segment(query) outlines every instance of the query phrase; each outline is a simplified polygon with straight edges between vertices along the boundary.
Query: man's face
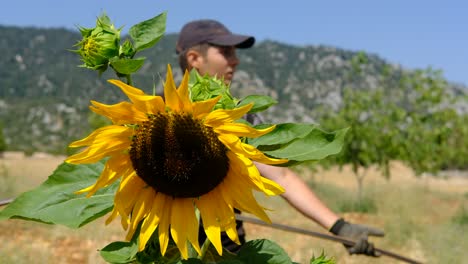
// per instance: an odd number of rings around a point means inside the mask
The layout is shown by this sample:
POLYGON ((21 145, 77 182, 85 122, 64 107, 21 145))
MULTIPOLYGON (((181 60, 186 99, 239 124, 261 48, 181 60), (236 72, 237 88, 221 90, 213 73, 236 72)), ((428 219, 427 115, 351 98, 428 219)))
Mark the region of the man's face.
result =
POLYGON ((198 67, 197 67, 200 74, 203 75, 207 74, 211 76, 215 76, 218 78, 224 77, 224 80, 227 84, 231 82, 237 65, 240 63, 236 55, 236 48, 232 46, 225 47, 217 46, 211 46, 207 49, 206 56, 199 58, 202 60, 198 67))

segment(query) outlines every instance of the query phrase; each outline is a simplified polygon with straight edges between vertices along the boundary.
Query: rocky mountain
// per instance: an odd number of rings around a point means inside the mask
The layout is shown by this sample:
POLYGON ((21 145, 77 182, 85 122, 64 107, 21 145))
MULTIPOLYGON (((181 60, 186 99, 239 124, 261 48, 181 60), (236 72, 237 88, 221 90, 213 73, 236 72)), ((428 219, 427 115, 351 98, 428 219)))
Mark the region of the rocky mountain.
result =
MULTIPOLYGON (((38 151, 56 153, 64 153, 68 143, 84 136, 90 131, 88 119, 89 115, 88 105, 91 99, 111 104, 125 98, 121 92, 106 82, 108 78, 117 78, 109 73, 99 76, 94 72, 76 66, 81 64, 77 55, 71 52, 81 36, 78 32, 62 29, 25 28, 0 26, 0 48, 3 52, 0 58, 0 122, 2 123, 8 149, 30 152, 38 151)), ((356 75, 353 66, 353 60, 359 53, 328 46, 295 46, 273 41, 264 41, 256 44, 252 49, 239 51, 238 55, 241 62, 231 88, 234 96, 241 97, 250 94, 267 94, 278 100, 278 105, 265 113, 265 119, 277 122, 297 121, 314 122, 318 114, 315 110, 325 106, 330 109, 337 109, 341 104, 343 88, 373 89, 381 84, 383 72, 388 72, 385 79, 386 88, 399 81, 404 70, 399 65, 393 65, 376 55, 368 54, 365 63, 356 75)), ((177 78, 181 77, 174 48, 177 36, 169 33, 154 47, 142 53, 147 59, 143 67, 133 78, 136 86, 150 93, 155 85, 158 92, 162 91, 162 82, 168 64, 172 65, 177 78)), ((466 87, 459 85, 451 85, 450 89, 457 94, 468 94, 466 87)))

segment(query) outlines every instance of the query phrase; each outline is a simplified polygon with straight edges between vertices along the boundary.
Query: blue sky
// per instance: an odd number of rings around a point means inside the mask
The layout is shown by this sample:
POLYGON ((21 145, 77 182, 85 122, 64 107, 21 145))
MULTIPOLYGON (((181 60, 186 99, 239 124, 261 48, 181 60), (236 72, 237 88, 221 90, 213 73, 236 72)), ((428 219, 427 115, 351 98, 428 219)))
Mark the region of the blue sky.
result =
POLYGON ((96 17, 104 10, 117 26, 124 26, 124 32, 137 23, 150 18, 164 11, 168 11, 167 32, 178 32, 184 23, 194 19, 205 18, 218 19, 234 32, 254 35, 259 41, 269 39, 296 45, 328 45, 355 51, 360 50, 376 54, 392 63, 399 64, 406 68, 425 68, 430 66, 443 71, 445 77, 451 81, 468 85, 468 1, 456 0, 432 1, 433 0, 353 1, 340 1, 288 0, 284 1, 244 0, 231 1, 213 0, 200 1, 186 0, 128 0, 82 0, 78 1, 50 0, 15 0, 3 2, 0 11, 0 25, 34 26, 39 27, 61 27, 76 29, 76 25, 93 27, 96 17))

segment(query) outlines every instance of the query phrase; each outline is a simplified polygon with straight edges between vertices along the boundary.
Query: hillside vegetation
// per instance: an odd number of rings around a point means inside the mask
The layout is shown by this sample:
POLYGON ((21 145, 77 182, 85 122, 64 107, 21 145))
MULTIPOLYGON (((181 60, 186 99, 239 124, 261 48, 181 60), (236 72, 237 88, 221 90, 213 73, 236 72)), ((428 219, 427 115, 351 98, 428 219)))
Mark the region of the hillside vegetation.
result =
MULTIPOLYGON (((7 149, 24 151, 29 154, 38 151, 60 154, 66 153, 68 143, 84 136, 90 131, 88 106, 91 99, 107 103, 115 103, 124 98, 123 93, 106 83, 107 79, 116 77, 107 72, 100 76, 93 72, 76 66, 80 64, 79 58, 71 50, 81 37, 78 32, 62 29, 49 29, 10 27, 0 26, 0 46, 4 55, 0 57, 0 118, 7 149)), ((270 95, 280 103, 266 113, 265 119, 274 122, 300 121, 313 122, 320 119, 322 113, 316 109, 339 109, 342 104, 344 88, 371 90, 379 86, 382 72, 388 72, 384 85, 390 88, 398 84, 404 72, 400 66, 392 65, 375 55, 368 55, 366 63, 359 75, 353 75, 353 59, 359 53, 326 46, 294 46, 272 41, 265 41, 256 44, 254 48, 239 52, 241 64, 232 86, 232 93, 239 97, 254 93, 270 95)), ((174 50, 176 38, 176 34, 168 34, 154 47, 143 52, 147 59, 145 64, 134 77, 135 85, 151 94, 154 85, 159 93, 167 64, 172 64, 177 77, 181 76, 174 50)), ((462 95, 468 93, 465 87, 451 84, 447 87, 453 94, 462 95)), ((457 107, 466 109, 466 104, 457 107)))

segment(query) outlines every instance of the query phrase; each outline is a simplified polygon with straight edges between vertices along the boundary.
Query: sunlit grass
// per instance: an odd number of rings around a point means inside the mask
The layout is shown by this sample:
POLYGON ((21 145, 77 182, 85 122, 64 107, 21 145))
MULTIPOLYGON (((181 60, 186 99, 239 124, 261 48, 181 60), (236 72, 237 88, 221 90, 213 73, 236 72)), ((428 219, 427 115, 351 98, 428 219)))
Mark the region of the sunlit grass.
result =
MULTIPOLYGON (((468 222, 467 218, 468 210, 468 180, 460 181, 450 185, 448 181, 433 181, 429 179, 417 178, 400 168, 394 168, 400 170, 389 181, 373 172, 364 182, 364 198, 376 209, 365 212, 355 212, 349 205, 356 201, 355 179, 346 169, 342 171, 333 170, 311 172, 303 169, 300 173, 326 204, 333 210, 351 222, 367 224, 384 229, 386 233, 385 238, 371 238, 376 246, 427 263, 463 263, 468 257, 468 222)), ((109 226, 104 227, 104 219, 100 219, 76 230, 60 226, 47 225, 19 220, 0 221, 0 238, 2 242, 0 249, 0 263, 104 263, 100 257, 98 250, 113 241, 122 240, 125 235, 117 220, 109 226)), ((386 256, 376 259, 363 256, 349 256, 341 244, 313 237, 305 236, 246 223, 247 239, 267 238, 273 240, 286 250, 293 260, 300 263, 307 263, 313 255, 318 256, 324 251, 327 256, 335 257, 338 263, 386 263, 402 263, 386 256)), ((22 157, 0 160, 9 172, 1 180, 5 184, 0 191, 10 190, 10 194, 15 195, 32 188, 43 182, 56 166, 63 161, 63 157, 52 157, 39 159, 22 157)), ((269 198, 260 197, 262 205, 270 209, 269 214, 274 222, 326 233, 327 231, 298 213, 282 199, 278 197, 269 198)), ((0 193, 3 197, 7 193, 0 193)))
POLYGON ((7 199, 12 196, 15 192, 15 187, 16 185, 14 181, 14 178, 10 176, 10 171, 6 165, 2 162, 0 160, 0 199, 7 199))
MULTIPOLYGON (((354 177, 345 171, 319 176, 324 172, 317 171, 315 175, 311 175, 301 172, 305 179, 323 201, 334 211, 355 223, 367 224, 384 229, 386 233, 385 238, 371 238, 377 247, 387 250, 427 263, 463 263, 468 257, 468 243, 467 226, 464 222, 466 215, 461 206, 468 201, 463 193, 452 191, 453 185, 436 185, 439 180, 433 182, 429 179, 418 178, 413 175, 395 175, 394 179, 386 180, 377 174, 368 178, 364 185, 364 207, 351 211, 350 205, 357 206, 357 197, 354 177), (375 210, 366 210, 365 206, 370 205, 375 206, 375 210)), ((262 227, 260 232, 258 227, 250 225, 247 234, 254 234, 248 238, 266 237, 277 242, 297 261, 301 263, 306 263, 312 254, 318 255, 323 249, 327 255, 336 257, 338 263, 402 263, 386 256, 377 259, 360 256, 349 256, 341 245, 316 238, 312 238, 280 231, 271 230, 262 227)), ((280 198, 262 200, 271 208, 276 210, 269 215, 277 222, 321 232, 328 233, 293 210, 280 198)), ((456 181, 459 188, 468 187, 468 178, 463 185, 456 181)))

